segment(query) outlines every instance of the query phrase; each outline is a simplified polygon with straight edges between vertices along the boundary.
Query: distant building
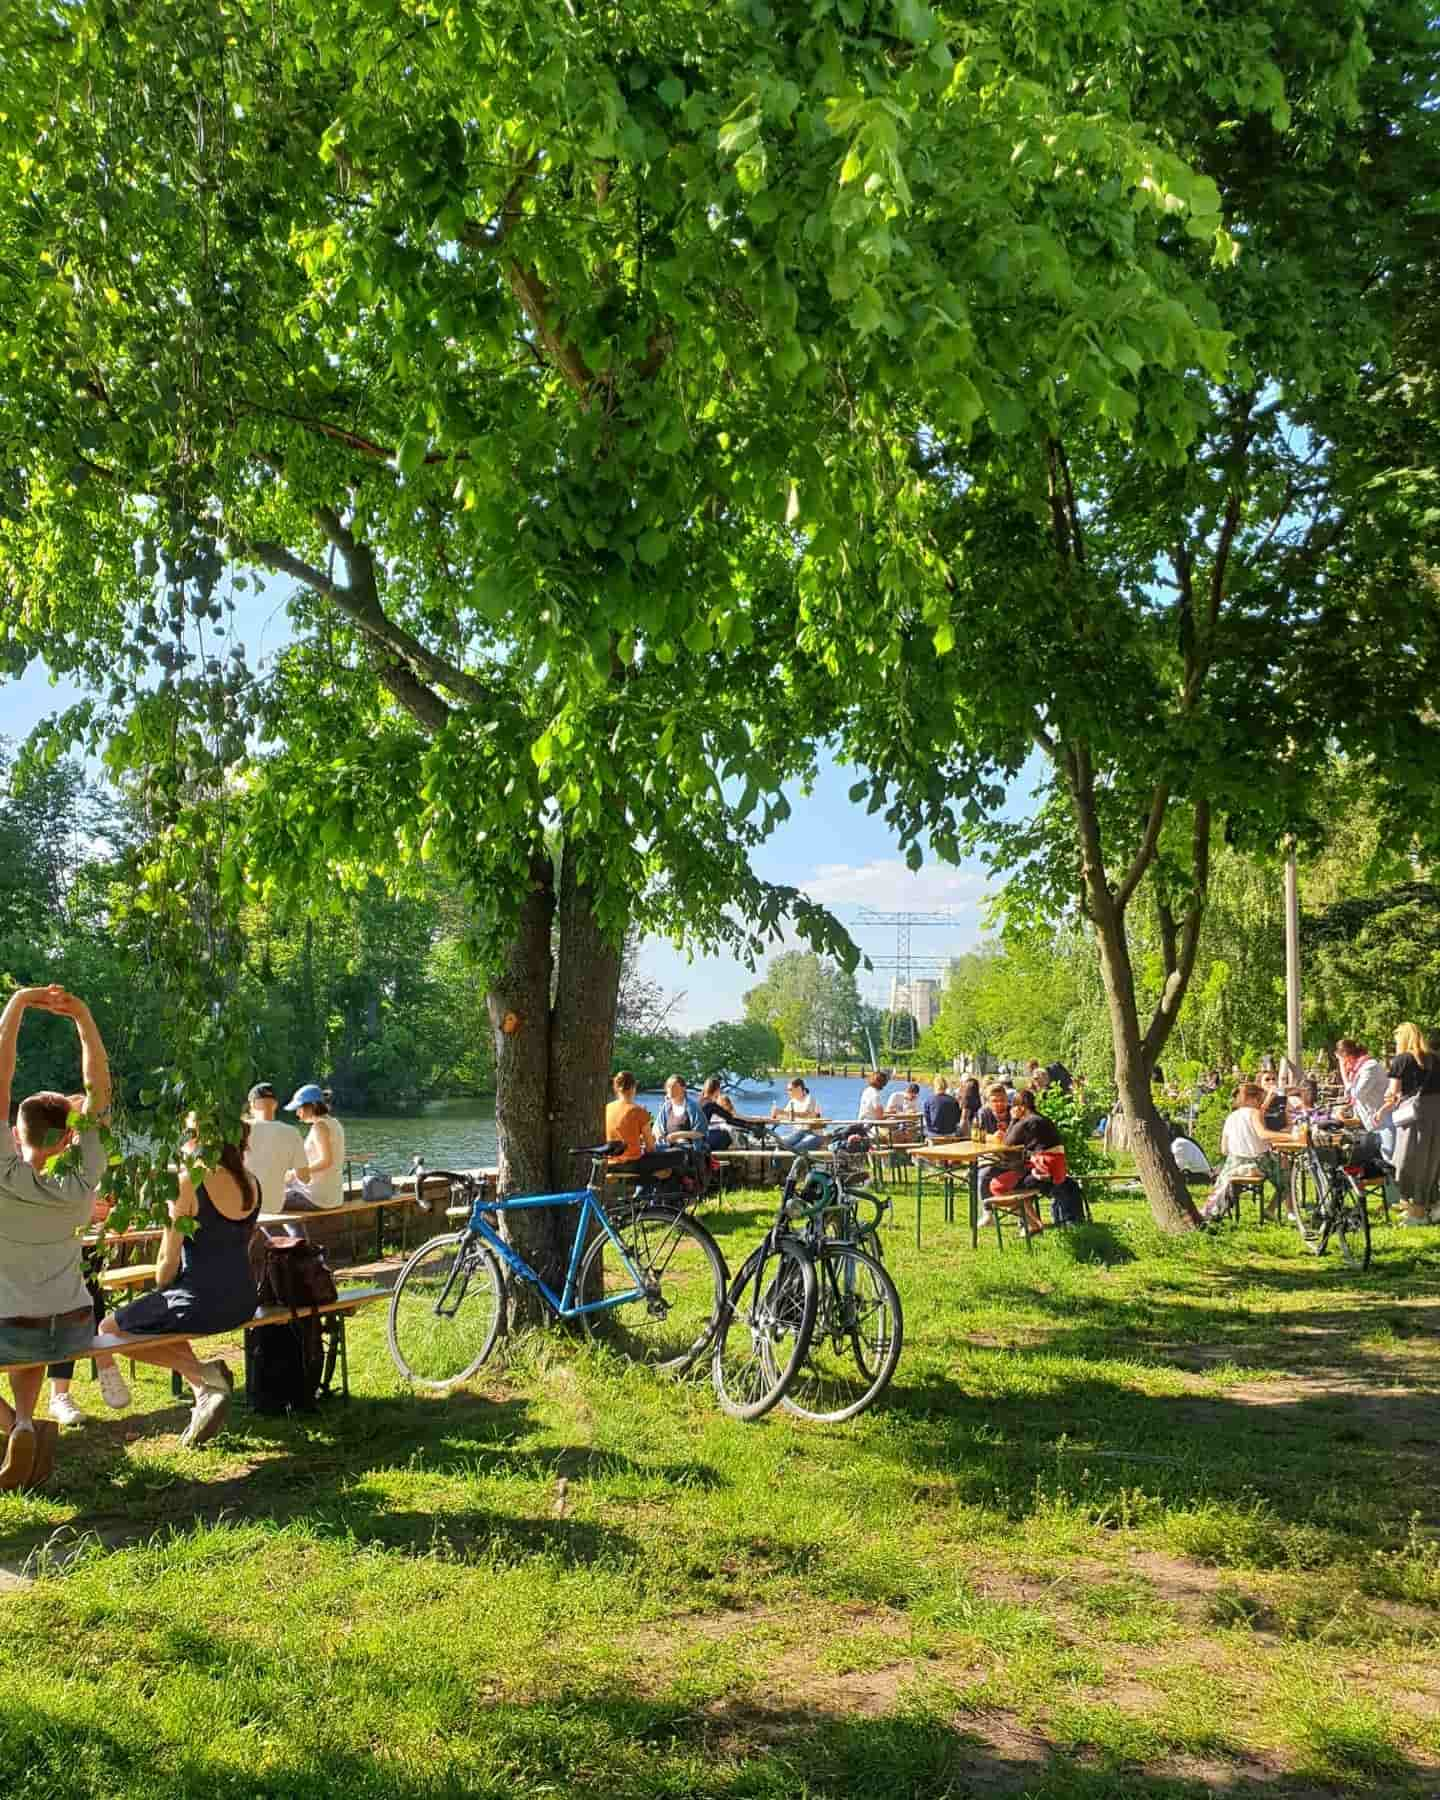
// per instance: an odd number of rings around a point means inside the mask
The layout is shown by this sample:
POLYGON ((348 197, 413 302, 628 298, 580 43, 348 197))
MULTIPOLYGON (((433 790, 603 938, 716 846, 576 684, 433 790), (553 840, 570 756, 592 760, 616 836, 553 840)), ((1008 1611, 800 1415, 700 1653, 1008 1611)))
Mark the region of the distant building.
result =
POLYGON ((941 985, 938 980, 927 978, 916 978, 907 983, 896 980, 892 981, 890 1011, 894 1014, 908 1013, 914 1018, 918 1030, 923 1034, 933 1024, 939 1009, 941 985))

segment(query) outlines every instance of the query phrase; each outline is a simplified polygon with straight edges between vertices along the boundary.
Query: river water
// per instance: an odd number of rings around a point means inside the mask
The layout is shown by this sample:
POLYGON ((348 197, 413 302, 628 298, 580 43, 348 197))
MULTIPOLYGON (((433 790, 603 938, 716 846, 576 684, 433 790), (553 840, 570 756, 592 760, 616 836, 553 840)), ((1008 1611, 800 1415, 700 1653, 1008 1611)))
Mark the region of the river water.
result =
MULTIPOLYGON (((344 1120, 348 1156, 356 1165, 367 1160, 389 1173, 402 1173, 418 1153, 431 1168, 467 1168, 494 1164, 498 1153, 493 1097, 440 1100, 429 1104, 419 1113, 405 1116, 363 1115, 344 1120)), ((826 1117, 855 1118, 862 1089, 860 1078, 815 1076, 806 1078, 826 1117)), ((749 1084, 731 1096, 739 1113, 756 1117, 767 1117, 772 1103, 784 1105, 786 1097, 783 1076, 772 1085, 749 1084)), ((654 1112, 662 1098, 659 1094, 640 1094, 640 1102, 654 1112)))

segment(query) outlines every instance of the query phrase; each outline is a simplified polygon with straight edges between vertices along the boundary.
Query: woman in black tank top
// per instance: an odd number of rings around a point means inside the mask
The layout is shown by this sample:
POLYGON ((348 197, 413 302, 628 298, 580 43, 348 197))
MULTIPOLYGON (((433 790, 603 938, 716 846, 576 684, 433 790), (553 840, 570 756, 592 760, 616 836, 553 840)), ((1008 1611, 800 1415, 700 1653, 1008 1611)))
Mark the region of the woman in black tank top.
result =
POLYGON ((238 1329, 254 1315, 257 1293, 249 1259, 250 1242, 259 1210, 259 1189, 243 1163, 248 1126, 242 1126, 240 1142, 223 1144, 217 1167, 206 1171, 198 1183, 182 1168, 177 1199, 170 1206, 172 1221, 194 1216, 197 1229, 187 1236, 172 1227, 163 1235, 157 1289, 122 1307, 101 1325, 102 1334, 125 1337, 124 1355, 178 1372, 197 1396, 190 1423, 180 1441, 192 1446, 207 1440, 222 1427, 234 1384, 224 1360, 201 1362, 189 1342, 145 1345, 145 1336, 180 1334, 197 1336, 238 1329))

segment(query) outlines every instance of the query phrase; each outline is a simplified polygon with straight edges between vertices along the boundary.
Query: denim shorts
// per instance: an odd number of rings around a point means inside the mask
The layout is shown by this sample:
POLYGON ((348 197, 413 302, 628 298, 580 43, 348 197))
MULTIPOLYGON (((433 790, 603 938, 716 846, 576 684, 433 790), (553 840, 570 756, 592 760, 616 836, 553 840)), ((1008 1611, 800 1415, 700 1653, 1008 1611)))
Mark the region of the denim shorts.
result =
POLYGON ((39 1329, 25 1328, 0 1324, 0 1363, 48 1363, 72 1360, 87 1353, 95 1334, 94 1321, 87 1308, 86 1317, 72 1322, 51 1321, 48 1327, 39 1329))

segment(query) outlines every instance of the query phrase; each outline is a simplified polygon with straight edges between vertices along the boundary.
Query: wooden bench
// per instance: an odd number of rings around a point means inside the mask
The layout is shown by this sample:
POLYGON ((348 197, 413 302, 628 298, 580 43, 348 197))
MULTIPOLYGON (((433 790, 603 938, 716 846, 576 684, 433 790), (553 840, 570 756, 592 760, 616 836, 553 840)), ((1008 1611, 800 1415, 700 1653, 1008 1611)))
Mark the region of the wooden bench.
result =
MULTIPOLYGON (((348 1399, 348 1356, 345 1334, 345 1320, 355 1311, 378 1300, 389 1300, 392 1290, 384 1286, 343 1291, 334 1303, 298 1309, 298 1317, 319 1317, 327 1335, 326 1384, 338 1362, 341 1375, 341 1396, 348 1399)), ((204 1341, 204 1337, 179 1332, 130 1336, 97 1336, 85 1347, 75 1353, 76 1360, 107 1353, 122 1357, 135 1348, 204 1341)), ((249 1384, 252 1344, 249 1334, 257 1328, 291 1322, 292 1313, 289 1307, 260 1308, 238 1328, 244 1334, 246 1383, 249 1384)), ((44 1363, 0 1363, 0 1371, 45 1365, 44 1363)), ((215 1337, 232 1336, 232 1331, 204 1334, 215 1337)))
POLYGON ((156 1279, 158 1264, 123 1265, 105 1269, 97 1276, 97 1285, 106 1293, 150 1284, 156 1279))

